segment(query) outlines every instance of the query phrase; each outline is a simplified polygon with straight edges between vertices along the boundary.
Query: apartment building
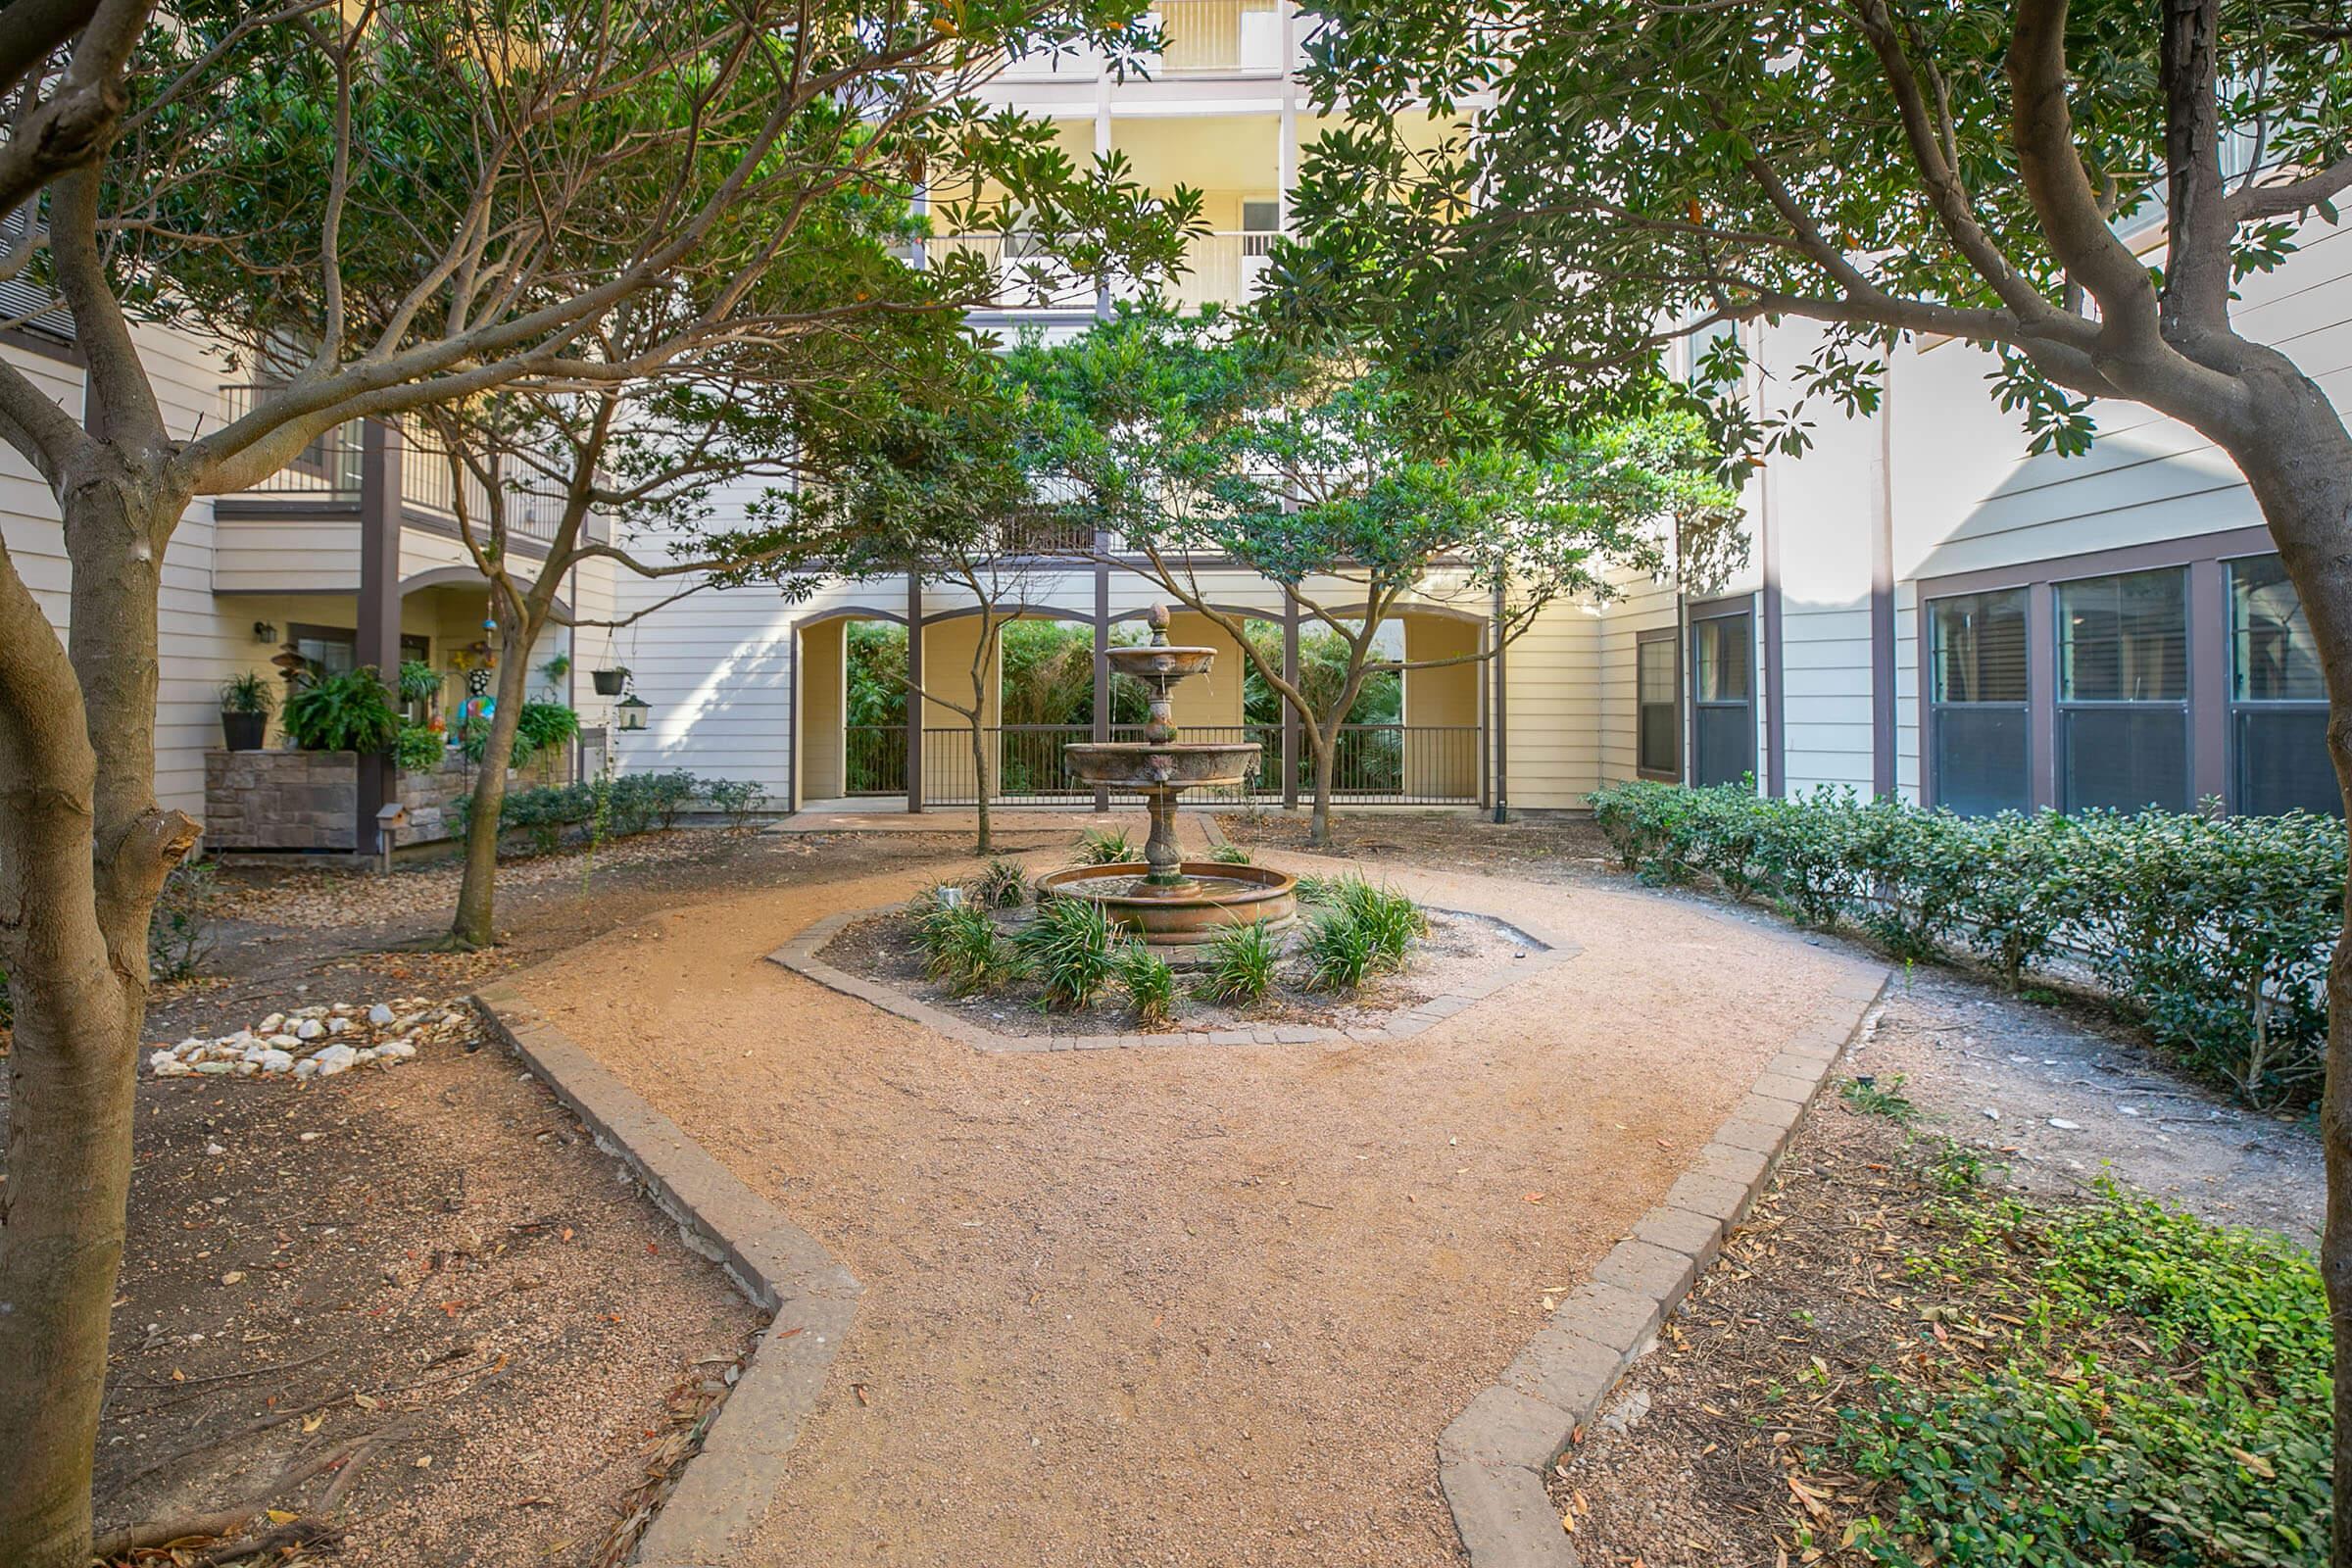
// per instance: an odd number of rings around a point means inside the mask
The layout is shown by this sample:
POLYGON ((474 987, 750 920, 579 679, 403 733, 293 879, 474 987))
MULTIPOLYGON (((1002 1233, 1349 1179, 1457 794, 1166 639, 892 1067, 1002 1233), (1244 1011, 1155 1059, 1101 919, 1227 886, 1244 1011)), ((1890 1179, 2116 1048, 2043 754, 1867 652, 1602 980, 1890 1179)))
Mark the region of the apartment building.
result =
MULTIPOLYGON (((1555 606, 1492 662, 1405 673, 1383 710, 1344 734, 1337 779, 1342 802, 1576 810, 1593 787, 1636 776, 1798 792, 1829 784, 1965 809, 2224 802, 2236 810, 2339 809, 2322 740, 2325 708, 2308 633, 2234 467, 2194 433, 2129 404, 2099 407, 2100 440, 2086 458, 2036 457, 1988 392, 1989 359, 1959 341, 1917 341, 1894 355, 1876 416, 1818 416, 1812 452, 1766 465, 1745 489, 1746 564, 1702 595, 1641 579, 1605 603, 1555 606)), ((977 791, 963 717, 935 701, 884 715, 853 710, 852 665, 877 636, 937 691, 962 684, 982 626, 972 603, 937 581, 834 582, 792 602, 763 587, 710 591, 662 607, 672 589, 601 564, 567 582, 565 611, 588 623, 528 655, 570 666, 533 684, 579 709, 588 738, 574 767, 669 768, 759 783, 776 809, 954 806, 977 791), (626 666, 645 729, 621 733, 585 672, 626 666)), ((484 586, 456 540, 446 466, 409 431, 362 422, 331 433, 256 492, 196 502, 167 556, 158 742, 163 800, 205 814, 207 756, 220 751, 218 686, 292 649, 317 669, 423 659, 462 701, 483 642, 484 586)), ((1304 24, 1288 0, 1161 0, 1164 47, 1151 80, 1118 81, 1084 57, 1016 63, 991 90, 1051 122, 1073 156, 1117 151, 1148 185, 1203 190, 1210 226, 1175 295, 1188 306, 1251 298, 1304 149, 1322 129, 1295 80, 1304 24)), ((2239 320, 2291 353, 2340 399, 2352 393, 2352 236, 2316 223, 2289 264, 2243 280, 2239 320)), ((1092 556, 1105 541, 1028 533, 1020 547, 1020 618, 1062 625, 1098 649, 1139 632, 1153 590, 1139 573, 1092 556)), ((1215 673, 1180 692, 1178 719, 1201 738, 1258 739, 1268 760, 1249 794, 1271 807, 1300 795, 1302 742, 1281 707, 1250 691, 1240 649, 1202 616, 1179 614, 1175 636, 1221 647, 1215 673)), ((1098 695, 1083 710, 1007 716, 990 693, 985 770, 1006 799, 1093 803, 1057 766, 1062 744, 1120 732, 1117 705, 1098 695)), ((193 431, 239 409, 248 379, 211 346, 150 329, 140 339, 175 428, 193 431)), ((46 488, 15 455, 0 451, 0 523, 13 556, 62 629, 67 568, 46 488)), ((1385 635, 1408 659, 1452 656, 1493 646, 1493 605, 1434 581, 1385 635)), ((1207 565, 1209 594, 1295 665, 1310 637, 1270 582, 1207 565)), ((81 380, 67 324, 36 321, 6 334, 0 350, 77 411, 81 380)), ((1810 343, 1794 321, 1756 329, 1752 393, 1771 405, 1810 343)), ((1072 289, 976 324, 1074 332, 1113 302, 1072 289)), ((923 247, 989 249, 1009 275, 1035 266, 1016 240, 938 233, 923 247)), ((367 848, 368 829, 355 823, 304 848, 367 848)), ((226 819, 214 823, 217 848, 252 836, 226 819)))
MULTIPOLYGON (((1713 783, 1749 778, 1773 794, 1834 785, 1967 809, 2192 804, 2216 796, 2237 810, 2340 809, 2321 740, 2324 706, 2308 636, 2241 478, 2210 444, 2132 404, 2100 407, 2101 439, 2087 458, 2037 457, 1986 387, 1991 360, 1964 343, 1922 341, 1895 354, 1875 417, 1819 414, 1813 451, 1768 464, 1746 487, 1747 564, 1704 596, 1633 580, 1609 603, 1555 607, 1491 664, 1406 674, 1395 715, 1343 741, 1342 800, 1574 810, 1595 786, 1637 776, 1713 783)), ((620 634, 652 723, 620 743, 621 763, 759 779, 782 807, 948 805, 972 795, 962 717, 936 703, 879 724, 851 722, 843 652, 861 624, 914 627, 908 661, 930 674, 970 667, 974 608, 938 584, 836 583, 798 605, 752 591, 708 595, 620 634)), ((1073 156, 1117 151, 1152 187, 1202 189, 1212 226, 1175 296, 1186 305, 1251 298, 1303 148, 1322 130, 1293 76, 1304 24, 1287 0, 1163 0, 1164 50, 1151 81, 1117 81, 1087 58, 1017 63, 995 87, 1001 100, 1051 119, 1073 156)), ((2238 318, 2336 388, 2352 392, 2352 238, 2320 223, 2288 266, 2245 279, 2238 318)), ((1054 558, 1049 541, 1021 583, 1024 615, 1079 623, 1100 644, 1131 634, 1152 594, 1134 571, 1054 558)), ((1253 792, 1269 804, 1298 796, 1298 736, 1245 693, 1236 648, 1179 717, 1205 734, 1260 739, 1270 760, 1253 792)), ((1084 800, 1045 760, 1063 743, 1116 728, 1102 710, 1050 724, 1004 724, 993 710, 994 788, 1015 799, 1084 800)), ((1404 612, 1394 645, 1413 657, 1489 646, 1492 612, 1439 589, 1404 612)), ((1271 584, 1209 569, 1213 597, 1296 650, 1298 634, 1271 584)), ((1775 404, 1811 329, 1793 322, 1754 329, 1752 394, 1775 404)), ((1041 306, 982 317, 984 327, 1076 330, 1109 302, 1073 290, 1041 306)), ((993 248, 1009 276, 1025 265, 1017 242, 946 234, 931 245, 993 248)), ((1177 635, 1217 645, 1225 634, 1180 614, 1177 635)))
MULTIPOLYGON (((449 468, 439 453, 395 422, 356 421, 325 434, 284 470, 249 493, 197 499, 180 522, 166 554, 161 611, 156 786, 162 803, 207 820, 210 848, 370 853, 376 809, 407 797, 420 808, 408 842, 454 829, 442 808, 470 785, 466 763, 453 754, 444 778, 399 777, 364 759, 293 770, 272 805, 270 781, 242 778, 240 806, 223 806, 221 685, 251 671, 278 689, 288 652, 318 672, 420 661, 442 675, 442 710, 455 713, 487 649, 487 586, 458 537, 449 468)), ((140 326, 136 337, 172 430, 188 437, 249 408, 254 389, 221 350, 179 333, 140 326)), ((12 558, 62 636, 70 617, 70 566, 48 486, 14 450, 0 448, 0 530, 12 558)), ((0 351, 78 418, 84 382, 69 320, 51 315, 0 333, 0 351)), ((534 682, 581 710, 591 749, 600 745, 611 709, 573 669, 534 682)), ((566 586, 566 610, 587 620, 612 618, 612 571, 582 568, 566 586)), ((602 632, 561 633, 529 656, 537 665, 559 655, 594 659, 602 632)), ((526 507, 516 548, 525 560, 551 513, 526 507)), ((267 753, 242 755, 247 775, 283 756, 273 719, 267 753)))

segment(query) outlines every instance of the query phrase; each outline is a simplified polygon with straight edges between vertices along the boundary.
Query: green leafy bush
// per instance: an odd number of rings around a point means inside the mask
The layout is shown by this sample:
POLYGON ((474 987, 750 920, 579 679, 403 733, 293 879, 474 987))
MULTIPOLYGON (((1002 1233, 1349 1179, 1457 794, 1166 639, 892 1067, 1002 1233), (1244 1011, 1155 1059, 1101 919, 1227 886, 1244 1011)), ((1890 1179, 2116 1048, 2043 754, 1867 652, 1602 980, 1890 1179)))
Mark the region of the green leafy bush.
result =
POLYGON ((431 771, 439 765, 446 752, 446 737, 444 733, 421 724, 403 724, 393 748, 398 766, 403 770, 415 772, 431 771))
POLYGON ((284 730, 302 750, 328 752, 350 751, 367 755, 387 752, 396 740, 403 721, 374 666, 360 666, 355 669, 317 677, 299 684, 285 700, 281 719, 284 730))
POLYGON ((1261 921, 1223 928, 1211 940, 1207 965, 1195 986, 1202 997, 1231 1005, 1247 1005, 1262 1000, 1272 988, 1280 958, 1280 946, 1272 930, 1261 921))
POLYGON ((1857 927, 1908 959, 1972 953, 2015 988, 2031 973, 2060 980, 2086 973, 2186 1065, 2259 1106, 2302 1102, 2317 1093, 2326 1050, 2326 968, 2341 919, 2346 852, 2343 825, 2306 812, 2267 817, 2157 812, 2006 813, 1977 819, 1827 790, 1777 801, 1734 785, 1703 790, 1636 781, 1593 794, 1594 818, 1627 868, 1664 885, 1711 882, 1738 897, 1762 900, 1807 925, 1857 927))
POLYGON ((1124 863, 1140 860, 1143 854, 1123 830, 1106 828, 1082 832, 1074 851, 1074 864, 1095 865, 1124 863))
POLYGON ((1871 1373, 1870 1396, 1839 1412, 1838 1456, 1874 1489, 1852 1544, 1873 1561, 1905 1567, 1931 1561, 1993 1568, 2076 1568, 2087 1564, 2244 1564, 2259 1568, 2322 1568, 2328 1560, 2332 1349, 2322 1283, 2311 1256, 2271 1234, 2220 1228, 2110 1188, 2088 1206, 2054 1208, 1976 1198, 1951 1202, 1963 1239, 1914 1267, 1931 1276, 1965 1277, 2007 1298, 2016 1331, 1993 1357, 1906 1358, 1871 1373))
POLYGON ((1040 1004, 1043 1007, 1077 1009, 1091 1005, 1115 976, 1111 923, 1104 907, 1093 899, 1063 896, 1040 904, 1029 923, 1020 929, 1014 943, 1041 988, 1040 1004))
POLYGON ((1165 958, 1150 950, 1144 943, 1131 937, 1119 945, 1112 956, 1120 985, 1127 993, 1134 1007, 1138 1024, 1149 1029, 1166 1023, 1172 1014, 1175 995, 1174 971, 1165 958))
MULTIPOLYGON (((527 765, 540 753, 566 745, 579 733, 578 713, 561 703, 525 702, 517 710, 509 765, 517 768, 527 765)), ((485 754, 490 731, 489 722, 473 717, 464 727, 461 740, 468 760, 480 763, 485 754)))
MULTIPOLYGON (((582 783, 511 790, 502 799, 500 834, 520 833, 534 853, 548 853, 560 848, 577 830, 592 829, 598 838, 630 836, 673 827, 679 814, 695 800, 702 787, 690 772, 677 770, 656 773, 629 773, 582 783)), ((456 803, 461 824, 470 819, 473 798, 467 795, 456 803)))
POLYGON ((702 795, 707 804, 723 815, 729 829, 739 831, 748 827, 753 816, 764 803, 766 798, 760 786, 754 781, 714 780, 702 785, 702 795))

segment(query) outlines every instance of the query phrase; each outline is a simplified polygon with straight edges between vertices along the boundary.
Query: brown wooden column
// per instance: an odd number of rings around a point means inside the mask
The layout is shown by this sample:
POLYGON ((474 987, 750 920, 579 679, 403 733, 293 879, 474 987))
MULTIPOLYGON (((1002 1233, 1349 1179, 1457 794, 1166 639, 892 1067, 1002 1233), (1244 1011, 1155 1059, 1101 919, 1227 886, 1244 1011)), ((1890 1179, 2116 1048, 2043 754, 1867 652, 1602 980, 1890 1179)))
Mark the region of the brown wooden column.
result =
MULTIPOLYGON (((361 559, 356 632, 356 658, 362 665, 373 665, 388 685, 396 685, 400 661, 401 590, 400 561, 403 442, 397 424, 370 419, 363 424, 359 526, 361 559)), ((378 854, 377 812, 397 798, 396 760, 388 752, 359 758, 355 846, 361 854, 378 854)))
MULTIPOLYGON (((1098 529, 1096 536, 1097 561, 1094 567, 1094 610, 1093 634, 1094 693, 1092 720, 1092 740, 1102 743, 1110 739, 1112 709, 1107 652, 1110 645, 1109 567, 1099 556, 1107 548, 1107 535, 1098 529)), ((1094 810, 1106 813, 1110 806, 1108 786, 1099 785, 1094 790, 1094 810)))
POLYGON ((920 813, 925 809, 922 776, 922 757, 924 699, 922 582, 919 573, 908 573, 906 588, 906 808, 909 813, 920 813))

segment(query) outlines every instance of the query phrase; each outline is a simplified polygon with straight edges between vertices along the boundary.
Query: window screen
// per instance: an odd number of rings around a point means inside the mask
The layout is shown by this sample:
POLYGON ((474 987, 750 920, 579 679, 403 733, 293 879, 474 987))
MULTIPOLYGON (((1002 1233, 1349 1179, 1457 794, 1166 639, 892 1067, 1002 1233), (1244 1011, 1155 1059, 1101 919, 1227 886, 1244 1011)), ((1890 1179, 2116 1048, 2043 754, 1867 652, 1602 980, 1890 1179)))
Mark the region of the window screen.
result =
POLYGON ((2062 583, 2056 589, 2058 622, 2058 721, 2061 806, 2070 810, 2092 808, 2187 809, 2192 804, 2188 752, 2186 573, 2178 567, 2062 583))
POLYGON ((1643 635, 1637 640, 1638 767, 1643 773, 1679 775, 1679 718, 1676 685, 1676 649, 1672 632, 1643 635))
POLYGON ((1966 814, 1987 814, 2003 809, 2026 809, 2031 803, 2028 758, 2027 595, 2024 589, 2009 589, 1930 601, 1932 769, 1936 804, 1966 814))
POLYGON ((2297 808, 2339 816, 2344 808, 2326 746, 2326 692, 2308 623, 2278 556, 2267 555, 2229 563, 2230 650, 2231 750, 2238 811, 2273 814, 2297 808))
POLYGON ((1693 686, 1693 733, 1692 781, 1701 785, 1736 783, 1755 773, 1755 723, 1752 693, 1752 614, 1743 612, 1696 620, 1691 627, 1693 686))

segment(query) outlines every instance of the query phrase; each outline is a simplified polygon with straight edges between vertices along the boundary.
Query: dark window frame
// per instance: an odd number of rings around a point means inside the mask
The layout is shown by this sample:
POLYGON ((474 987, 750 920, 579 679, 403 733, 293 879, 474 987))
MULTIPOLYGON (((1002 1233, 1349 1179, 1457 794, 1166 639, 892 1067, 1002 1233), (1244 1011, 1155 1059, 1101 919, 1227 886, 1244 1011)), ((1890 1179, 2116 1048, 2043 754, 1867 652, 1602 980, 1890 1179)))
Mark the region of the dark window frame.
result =
POLYGON ((1706 782, 1699 777, 1698 727, 1703 713, 1738 709, 1745 711, 1746 775, 1754 779, 1759 794, 1765 789, 1758 730, 1761 673, 1757 633, 1759 607, 1755 594, 1743 594, 1690 605, 1687 610, 1678 691, 1685 704, 1685 728, 1680 759, 1686 779, 1695 786, 1706 782), (1703 623, 1741 618, 1746 625, 1746 695, 1739 702, 1701 701, 1695 689, 1698 671, 1697 642, 1703 623))
POLYGON ((2031 808, 2034 767, 2033 721, 2032 643, 2034 634, 2032 594, 2022 585, 2008 588, 1986 588, 1921 598, 1919 605, 1923 651, 1921 684, 1923 714, 1920 749, 1923 778, 1929 769, 1929 760, 1936 755, 1943 715, 1955 708, 1974 713, 2000 711, 2017 713, 2027 726, 2021 761, 2024 768, 2022 809, 2031 808), (1935 607, 1962 599, 1984 599, 1996 594, 2017 594, 2020 598, 2027 665, 2025 695, 2017 701, 1956 701, 1936 694, 1941 663, 1936 636, 1938 623, 1935 607))
MULTIPOLYGON (((2234 558, 2272 554, 2278 548, 2265 527, 2252 525, 2132 546, 1911 579, 1915 612, 1933 599, 2002 588, 2025 588, 2030 600, 2029 674, 2031 805, 2034 808, 2058 808, 2056 682, 2058 583, 2159 567, 2185 567, 2188 574, 2187 628, 2192 650, 2215 649, 2214 656, 2191 653, 2188 668, 2189 777, 2191 801, 2220 796, 2232 810, 2238 808, 2228 687, 2228 588, 2223 564, 2234 558)), ((1938 803, 1930 731, 1930 616, 1916 612, 1910 635, 1914 646, 1919 798, 1930 806, 1938 803)))
POLYGON ((2248 562, 2278 559, 2278 551, 2273 550, 2230 556, 2222 560, 2224 606, 2224 660, 2223 692, 2227 712, 2228 791, 2225 797, 2231 812, 2244 811, 2250 794, 2244 734, 2248 717, 2289 715, 2321 718, 2324 727, 2328 710, 2327 699, 2248 698, 2238 696, 2238 662, 2240 651, 2232 600, 2240 564, 2248 562))
POLYGON ((2057 808, 2070 813, 2088 808, 2075 800, 2077 787, 2068 769, 2071 731, 2078 715, 2104 713, 2138 714, 2164 712, 2179 715, 2181 735, 2181 775, 2187 798, 2177 802, 2148 801, 2139 805, 2175 810, 2192 809, 2197 802, 2195 676, 2200 658, 2206 656, 2197 630, 2196 587, 2190 562, 2172 564, 2135 567, 2121 572, 2097 572, 2051 579, 2051 609, 2044 631, 2051 641, 2054 676, 2051 689, 2054 722, 2057 808), (2066 626, 2062 592, 2082 585, 2170 572, 2178 579, 2182 646, 2182 687, 2179 698, 2075 698, 2063 696, 2066 626))
POLYGON ((1635 691, 1636 722, 1636 772, 1640 778, 1680 783, 1683 777, 1685 713, 1684 709, 1685 687, 1683 640, 1679 626, 1669 625, 1636 632, 1635 691), (1668 731, 1671 760, 1662 768, 1646 765, 1642 754, 1644 732, 1642 722, 1643 709, 1655 706, 1642 700, 1641 684, 1641 662, 1643 649, 1663 645, 1670 659, 1670 696, 1671 723, 1668 731))

